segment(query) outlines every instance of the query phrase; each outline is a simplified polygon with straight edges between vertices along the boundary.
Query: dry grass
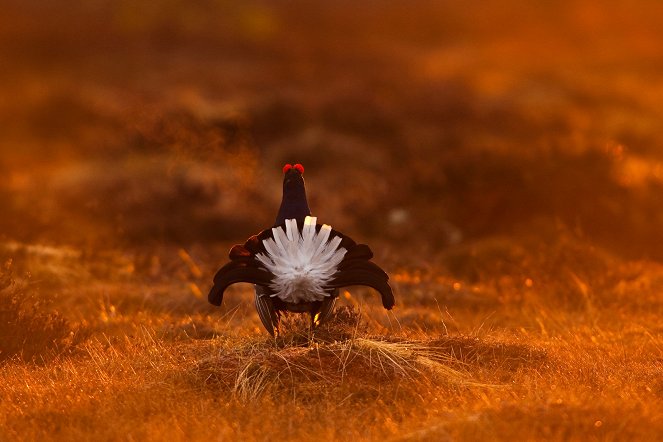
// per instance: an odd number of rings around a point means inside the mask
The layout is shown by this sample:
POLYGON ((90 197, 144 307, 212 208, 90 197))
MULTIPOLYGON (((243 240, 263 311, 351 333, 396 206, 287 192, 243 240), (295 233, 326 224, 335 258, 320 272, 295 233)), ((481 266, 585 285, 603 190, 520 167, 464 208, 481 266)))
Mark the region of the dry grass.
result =
POLYGON ((663 440, 663 246, 663 118, 660 105, 663 94, 663 11, 656 0, 596 3, 590 0, 480 3, 425 1, 377 5, 356 2, 168 1, 156 9, 150 1, 100 1, 68 6, 9 0, 0 15, 0 208, 0 440, 663 440), (398 308, 386 314, 373 291, 357 287, 343 293, 333 320, 311 336, 306 319, 290 315, 278 341, 266 336, 253 308, 250 286, 232 287, 220 310, 207 305, 205 294, 229 247, 270 224, 280 197, 280 166, 288 161, 304 163, 311 206, 318 217, 373 247, 378 262, 391 273, 398 308))
MULTIPOLYGON (((625 273, 610 287, 602 278, 585 280, 587 287, 604 285, 604 297, 620 296, 635 303, 616 310, 613 303, 595 301, 591 308, 584 302, 548 302, 550 285, 525 286, 523 295, 499 299, 489 304, 464 302, 442 310, 403 296, 415 288, 428 286, 428 276, 399 273, 401 297, 401 306, 392 323, 372 313, 367 300, 362 313, 352 306, 341 306, 329 324, 310 337, 306 321, 293 317, 287 321, 285 334, 278 340, 266 337, 250 307, 251 292, 248 287, 232 294, 237 298, 222 311, 196 311, 183 301, 174 304, 147 298, 132 301, 122 293, 108 294, 108 301, 82 323, 86 339, 70 344, 69 351, 32 362, 10 359, 0 367, 1 389, 0 424, 6 437, 25 439, 49 438, 64 439, 176 439, 236 438, 263 441, 267 434, 280 434, 287 439, 373 439, 414 440, 469 439, 656 439, 663 431, 661 365, 663 360, 659 301, 645 303, 647 310, 639 309, 636 295, 647 296, 646 286, 662 273, 658 266, 638 268, 638 283, 626 284, 631 269, 622 263, 625 273), (142 308, 134 308, 129 302, 140 302, 142 308)), ((14 333, 32 349, 42 345, 41 356, 62 336, 61 330, 48 326, 35 334, 34 320, 15 324, 14 333)), ((473 296, 490 297, 495 282, 483 281, 473 296)), ((124 287, 131 292, 144 291, 137 275, 124 287)), ((199 302, 184 286, 182 290, 163 294, 169 297, 185 296, 199 302)), ((114 291, 118 274, 99 282, 114 291)), ((557 281, 556 288, 579 283, 570 275, 567 282, 557 281)))
POLYGON ((70 327, 68 321, 61 315, 56 312, 47 313, 48 309, 47 303, 34 296, 29 296, 25 287, 20 287, 13 281, 11 271, 11 261, 7 261, 4 268, 0 270, 0 363, 12 358, 16 361, 46 363, 57 355, 67 351, 77 342, 82 339, 70 327))

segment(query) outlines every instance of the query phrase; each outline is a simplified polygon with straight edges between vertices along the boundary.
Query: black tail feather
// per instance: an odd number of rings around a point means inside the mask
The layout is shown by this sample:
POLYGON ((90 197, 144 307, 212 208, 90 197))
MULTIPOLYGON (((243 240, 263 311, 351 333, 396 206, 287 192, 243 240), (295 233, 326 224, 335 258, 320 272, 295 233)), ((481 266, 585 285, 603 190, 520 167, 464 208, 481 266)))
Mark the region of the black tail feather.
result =
POLYGON ((266 330, 273 336, 278 335, 280 319, 279 315, 276 311, 273 303, 266 288, 258 285, 255 285, 255 305, 261 321, 266 330))

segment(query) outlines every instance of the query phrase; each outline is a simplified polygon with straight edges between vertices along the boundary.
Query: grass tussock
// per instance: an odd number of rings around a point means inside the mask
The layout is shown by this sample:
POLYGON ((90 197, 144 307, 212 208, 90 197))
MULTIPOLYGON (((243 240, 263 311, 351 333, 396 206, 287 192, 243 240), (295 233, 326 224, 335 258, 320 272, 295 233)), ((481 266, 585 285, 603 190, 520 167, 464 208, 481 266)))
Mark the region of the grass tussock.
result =
POLYGON ((409 384, 415 386, 422 382, 434 384, 439 382, 456 385, 471 383, 471 378, 464 370, 461 362, 435 341, 411 341, 407 340, 391 341, 382 337, 371 337, 362 334, 346 337, 344 328, 350 324, 342 324, 338 318, 346 318, 359 315, 350 308, 343 308, 332 320, 332 326, 326 326, 324 340, 318 339, 317 334, 310 336, 308 341, 293 345, 294 338, 286 336, 276 341, 248 342, 244 345, 226 345, 196 365, 197 374, 209 385, 216 385, 231 392, 244 401, 254 400, 264 394, 275 395, 283 394, 302 395, 313 394, 320 389, 331 389, 349 385, 354 388, 369 387, 377 383, 399 383, 404 387, 409 384), (334 331, 340 339, 332 341, 327 340, 334 331))

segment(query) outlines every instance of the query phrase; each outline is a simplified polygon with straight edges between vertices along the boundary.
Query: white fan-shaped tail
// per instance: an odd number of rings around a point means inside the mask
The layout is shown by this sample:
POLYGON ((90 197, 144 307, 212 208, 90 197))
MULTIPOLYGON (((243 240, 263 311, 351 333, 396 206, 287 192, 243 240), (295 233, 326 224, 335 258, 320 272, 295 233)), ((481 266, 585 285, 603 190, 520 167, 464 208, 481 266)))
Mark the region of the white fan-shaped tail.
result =
POLYGON ((340 245, 342 238, 337 236, 330 239, 331 227, 323 224, 319 232, 316 232, 316 218, 306 216, 301 233, 298 229, 296 219, 285 220, 285 232, 282 227, 272 228, 273 238, 262 240, 267 254, 257 254, 256 258, 274 275, 273 282, 270 286, 275 296, 284 301, 293 303, 319 301, 330 295, 324 290, 327 283, 335 273, 346 252, 340 245))

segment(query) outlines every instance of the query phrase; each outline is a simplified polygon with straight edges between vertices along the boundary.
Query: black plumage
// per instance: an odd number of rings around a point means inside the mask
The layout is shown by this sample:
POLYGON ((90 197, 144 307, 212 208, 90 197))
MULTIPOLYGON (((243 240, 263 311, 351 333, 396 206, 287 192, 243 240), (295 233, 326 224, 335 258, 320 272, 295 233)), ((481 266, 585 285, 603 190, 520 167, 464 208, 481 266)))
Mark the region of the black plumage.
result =
POLYGON ((372 287, 381 294, 383 306, 390 310, 395 304, 393 293, 388 283, 388 275, 378 266, 369 260, 374 256, 366 244, 357 244, 349 237, 327 226, 315 224, 307 201, 302 166, 298 164, 294 166, 286 165, 284 169, 283 198, 274 226, 251 237, 242 245, 234 245, 229 254, 230 261, 218 271, 208 297, 209 302, 215 305, 221 305, 224 291, 229 285, 239 282, 254 283, 256 308, 264 327, 273 335, 279 333, 279 322, 282 312, 310 313, 313 328, 326 321, 332 312, 341 287, 353 285, 364 285, 372 287), (314 255, 310 262, 288 262, 291 253, 293 258, 301 252, 300 248, 309 246, 309 252, 327 247, 338 258, 332 265, 328 262, 312 262, 320 256, 314 255), (301 288, 310 291, 303 297, 305 301, 292 301, 299 298, 296 287, 310 287, 322 287, 322 293, 316 293, 314 289, 301 288), (265 262, 271 264, 282 272, 270 271, 265 262), (320 277, 320 269, 328 271, 320 277), (290 268, 296 275, 287 274, 290 268), (282 247, 275 251, 274 247, 282 247))

